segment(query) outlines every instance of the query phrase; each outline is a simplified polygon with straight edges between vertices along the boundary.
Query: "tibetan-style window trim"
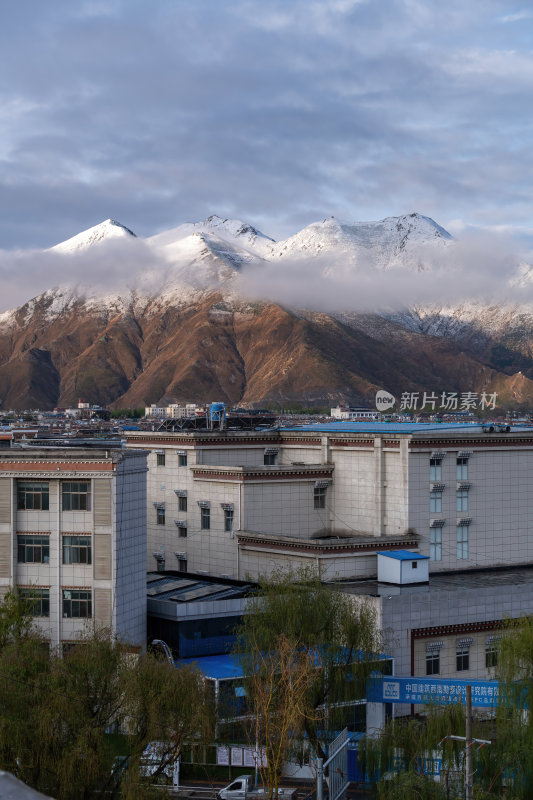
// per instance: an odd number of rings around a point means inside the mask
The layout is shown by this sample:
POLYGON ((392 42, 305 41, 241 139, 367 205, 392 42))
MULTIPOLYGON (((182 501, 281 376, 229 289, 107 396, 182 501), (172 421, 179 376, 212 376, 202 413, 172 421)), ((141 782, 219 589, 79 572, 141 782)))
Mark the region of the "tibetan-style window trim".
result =
POLYGON ((234 509, 234 504, 232 503, 221 503, 221 508, 226 511, 233 511, 234 509))
POLYGON ((209 509, 210 507, 210 501, 197 501, 198 506, 201 508, 205 509, 209 509))
POLYGON ((174 490, 175 495, 178 497, 187 497, 187 490, 174 490))
POLYGON ((445 524, 445 519, 432 519, 430 522, 430 528, 434 528, 443 527, 445 524))

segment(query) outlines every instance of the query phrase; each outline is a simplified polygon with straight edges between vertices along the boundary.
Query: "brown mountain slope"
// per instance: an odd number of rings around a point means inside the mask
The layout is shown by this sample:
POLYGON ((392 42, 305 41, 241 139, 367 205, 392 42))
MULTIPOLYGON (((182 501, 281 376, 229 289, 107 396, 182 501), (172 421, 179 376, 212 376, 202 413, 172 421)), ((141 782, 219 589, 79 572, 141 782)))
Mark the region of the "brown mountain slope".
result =
POLYGON ((51 298, 44 296, 18 310, 0 330, 0 398, 4 408, 71 406, 80 396, 91 402, 121 406, 139 406, 155 402, 224 400, 229 403, 261 405, 268 401, 302 401, 312 404, 327 404, 342 401, 369 403, 378 388, 386 388, 398 396, 404 391, 497 391, 502 401, 513 404, 533 401, 533 382, 521 373, 506 374, 450 339, 409 332, 387 321, 385 334, 382 319, 367 315, 359 327, 320 313, 300 313, 272 304, 232 304, 215 292, 178 305, 168 304, 162 309, 149 305, 88 305, 74 297, 52 313, 51 298))

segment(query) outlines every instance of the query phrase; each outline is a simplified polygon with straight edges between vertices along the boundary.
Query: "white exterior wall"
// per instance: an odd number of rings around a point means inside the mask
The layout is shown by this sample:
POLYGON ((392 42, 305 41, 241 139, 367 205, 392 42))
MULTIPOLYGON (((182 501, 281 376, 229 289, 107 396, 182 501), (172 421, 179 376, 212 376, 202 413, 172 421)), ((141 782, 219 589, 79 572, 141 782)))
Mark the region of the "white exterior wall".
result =
MULTIPOLYGON (((314 509, 314 479, 305 481, 277 480, 268 481, 246 482, 244 486, 243 529, 255 532, 273 533, 298 538, 307 539, 314 533, 328 527, 328 509, 314 509)), ((326 507, 328 500, 327 494, 332 490, 328 487, 326 494, 326 507)))
POLYGON ((95 625, 107 627, 122 639, 137 647, 144 648, 146 639, 146 582, 144 564, 146 545, 146 471, 144 455, 127 454, 117 465, 117 471, 109 469, 111 458, 94 457, 102 466, 102 471, 69 471, 69 461, 91 461, 91 452, 73 457, 70 451, 66 457, 57 456, 62 478, 54 466, 50 472, 39 463, 39 471, 32 472, 25 468, 17 469, 17 462, 11 458, 9 476, 0 475, 3 490, 7 485, 10 499, 10 520, 0 523, 2 547, 10 550, 9 561, 2 570, 0 591, 4 592, 13 586, 49 590, 49 617, 35 617, 35 624, 54 645, 75 639, 84 631, 95 625), (45 482, 49 487, 49 510, 17 510, 17 480, 45 482), (49 563, 18 563, 18 534, 40 533, 49 535, 49 563), (61 481, 89 481, 91 488, 90 511, 62 511, 61 506, 61 481), (62 564, 62 537, 69 534, 89 536, 91 543, 92 564, 62 564), (63 616, 62 589, 90 590, 92 601, 92 618, 67 618, 63 616), (102 503, 95 509, 95 487, 97 482, 108 487, 104 493, 110 504, 104 501, 106 522, 101 524, 102 503))
POLYGON ((409 509, 409 523, 417 532, 420 538, 420 552, 430 556, 430 520, 440 518, 446 520, 442 529, 442 560, 430 562, 430 572, 529 563, 533 561, 533 505, 531 501, 531 487, 533 483, 533 451, 524 449, 479 449, 464 447, 453 450, 447 447, 442 462, 442 484, 446 485, 442 495, 442 513, 430 513, 430 452, 410 454, 409 509), (457 521, 462 518, 472 519, 468 533, 468 559, 457 559, 457 521), (472 449, 472 454, 468 461, 468 478, 464 481, 456 481, 456 460, 458 451, 472 449), (458 512, 456 508, 456 493, 459 483, 470 483, 467 510, 458 512))

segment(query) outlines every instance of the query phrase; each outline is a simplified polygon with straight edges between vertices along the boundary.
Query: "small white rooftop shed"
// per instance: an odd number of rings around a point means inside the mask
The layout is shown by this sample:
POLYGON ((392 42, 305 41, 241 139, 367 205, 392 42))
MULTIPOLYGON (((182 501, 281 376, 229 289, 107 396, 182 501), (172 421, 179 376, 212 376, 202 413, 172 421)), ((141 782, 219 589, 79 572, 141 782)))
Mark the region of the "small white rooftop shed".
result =
POLYGON ((429 556, 419 554, 405 550, 395 550, 384 553, 378 553, 377 559, 378 582, 382 583, 397 584, 401 585, 428 582, 429 578, 428 572, 429 556))

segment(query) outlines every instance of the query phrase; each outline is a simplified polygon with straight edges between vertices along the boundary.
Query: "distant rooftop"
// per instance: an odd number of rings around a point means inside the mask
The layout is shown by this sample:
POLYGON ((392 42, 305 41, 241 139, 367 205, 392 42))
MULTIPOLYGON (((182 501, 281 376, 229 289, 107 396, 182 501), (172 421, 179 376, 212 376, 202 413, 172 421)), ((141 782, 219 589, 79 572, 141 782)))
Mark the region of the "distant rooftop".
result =
MULTIPOLYGON (((452 432, 481 434, 488 425, 494 426, 494 432, 499 432, 498 428, 507 423, 479 423, 449 422, 443 423, 429 422, 425 423, 391 422, 370 421, 366 422, 340 421, 336 422, 320 422, 298 426, 285 426, 280 430, 289 431, 300 431, 358 433, 401 433, 405 434, 422 432, 439 433, 452 432)), ((533 426, 521 425, 512 425, 510 431, 514 433, 533 432, 533 426)))

